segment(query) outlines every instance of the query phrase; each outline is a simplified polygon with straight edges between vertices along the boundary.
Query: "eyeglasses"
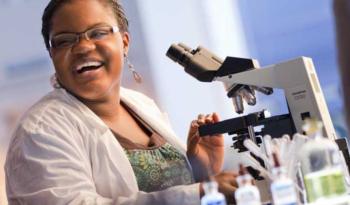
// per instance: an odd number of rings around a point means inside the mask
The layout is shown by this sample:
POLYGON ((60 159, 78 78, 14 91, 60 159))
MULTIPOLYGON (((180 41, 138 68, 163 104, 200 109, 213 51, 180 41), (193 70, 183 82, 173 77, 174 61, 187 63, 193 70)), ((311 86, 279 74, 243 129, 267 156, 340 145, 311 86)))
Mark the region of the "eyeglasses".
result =
POLYGON ((86 32, 74 33, 62 33, 52 37, 49 41, 49 44, 51 48, 68 48, 72 47, 77 43, 79 42, 80 38, 84 38, 87 40, 98 41, 106 39, 109 36, 114 33, 119 32, 119 30, 118 26, 101 26, 99 27, 91 28, 91 29, 84 31, 86 32))

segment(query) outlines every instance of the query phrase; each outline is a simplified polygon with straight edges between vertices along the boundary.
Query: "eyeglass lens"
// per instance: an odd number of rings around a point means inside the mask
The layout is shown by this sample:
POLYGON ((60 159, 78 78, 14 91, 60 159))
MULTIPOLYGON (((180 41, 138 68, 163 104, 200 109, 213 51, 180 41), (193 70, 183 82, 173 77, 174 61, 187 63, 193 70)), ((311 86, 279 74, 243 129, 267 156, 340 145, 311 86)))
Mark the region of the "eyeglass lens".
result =
POLYGON ((101 27, 93 28, 88 30, 83 33, 65 33, 59 34, 51 39, 51 46, 54 48, 58 48, 71 47, 78 42, 81 36, 85 38, 87 40, 91 40, 95 41, 97 40, 101 40, 113 33, 113 28, 109 26, 103 26, 105 27, 101 27))

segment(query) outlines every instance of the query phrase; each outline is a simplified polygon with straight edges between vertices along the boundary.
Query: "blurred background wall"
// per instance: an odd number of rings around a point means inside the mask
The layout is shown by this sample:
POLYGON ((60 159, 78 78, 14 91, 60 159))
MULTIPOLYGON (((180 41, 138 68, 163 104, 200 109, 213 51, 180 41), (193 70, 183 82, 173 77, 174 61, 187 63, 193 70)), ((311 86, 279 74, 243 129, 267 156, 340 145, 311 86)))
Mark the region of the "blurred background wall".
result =
MULTIPOLYGON (((154 98, 160 107, 167 112, 175 130, 181 139, 185 142, 190 121, 200 113, 218 112, 222 119, 236 117, 230 100, 226 98, 223 85, 214 83, 208 84, 199 82, 185 73, 183 69, 165 56, 166 51, 172 43, 182 42, 194 48, 200 44, 222 57, 231 56, 257 58, 262 66, 283 61, 300 56, 307 56, 313 58, 335 127, 340 136, 346 137, 346 132, 344 128, 342 100, 336 58, 334 23, 331 5, 331 0, 315 0, 311 1, 297 0, 292 1, 284 0, 179 0, 175 1, 153 0, 122 0, 130 21, 131 41, 130 59, 145 80, 142 85, 136 85, 126 67, 123 82, 125 87, 136 89, 154 98)), ((42 96, 51 90, 49 78, 54 71, 40 34, 42 12, 48 0, 0 0, 0 157, 0 205, 6 204, 3 166, 10 137, 16 123, 22 113, 42 96)), ((246 107, 246 113, 267 108, 274 114, 287 112, 284 97, 278 90, 272 97, 258 96, 258 106, 246 107)), ((234 167, 239 159, 230 146, 232 142, 227 135, 226 169, 234 167)))

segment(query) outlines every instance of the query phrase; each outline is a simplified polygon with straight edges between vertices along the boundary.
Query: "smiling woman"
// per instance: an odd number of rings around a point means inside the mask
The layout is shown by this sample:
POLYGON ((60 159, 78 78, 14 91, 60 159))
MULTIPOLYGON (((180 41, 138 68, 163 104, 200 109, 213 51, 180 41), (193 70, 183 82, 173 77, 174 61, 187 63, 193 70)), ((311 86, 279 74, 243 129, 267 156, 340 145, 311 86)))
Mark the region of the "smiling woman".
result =
POLYGON ((198 126, 219 121, 218 114, 200 115, 190 125, 187 147, 178 140, 163 114, 151 99, 140 93, 120 87, 124 58, 128 53, 130 38, 128 32, 128 23, 120 3, 116 0, 51 0, 44 11, 42 29, 44 40, 55 68, 58 86, 27 111, 20 121, 11 141, 5 165, 8 200, 10 204, 177 204, 199 204, 203 194, 201 182, 212 175, 219 185, 220 190, 231 200, 236 186, 236 173, 222 172, 223 156, 223 135, 217 135, 200 138, 198 134, 198 126))
POLYGON ((121 73, 123 65, 123 56, 127 54, 129 43, 129 34, 121 29, 121 32, 114 32, 120 30, 112 28, 118 26, 118 22, 115 17, 111 9, 106 10, 105 6, 96 0, 89 3, 82 1, 78 1, 75 3, 65 4, 52 15, 52 28, 50 34, 50 41, 52 45, 49 49, 56 71, 58 81, 69 91, 82 99, 90 101, 100 100, 102 98, 111 97, 115 98, 118 93, 117 89, 120 87, 121 73), (91 63, 101 65, 96 69, 84 69, 86 72, 78 72, 77 68, 91 63), (96 35, 97 32, 104 33, 103 35, 96 35), (86 11, 93 11, 86 15, 86 11), (73 39, 69 41, 68 37, 73 39), (98 52, 90 52, 94 50, 98 52))

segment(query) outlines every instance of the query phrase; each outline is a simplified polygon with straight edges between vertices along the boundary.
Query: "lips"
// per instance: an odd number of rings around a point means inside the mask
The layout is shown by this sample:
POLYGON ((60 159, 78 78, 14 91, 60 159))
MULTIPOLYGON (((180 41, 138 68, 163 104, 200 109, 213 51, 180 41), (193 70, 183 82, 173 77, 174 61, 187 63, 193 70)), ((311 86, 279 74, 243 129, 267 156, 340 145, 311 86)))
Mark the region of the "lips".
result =
POLYGON ((81 74, 88 71, 95 70, 96 70, 103 66, 104 64, 103 62, 94 60, 85 60, 85 61, 78 63, 73 67, 73 71, 79 74, 81 74))

